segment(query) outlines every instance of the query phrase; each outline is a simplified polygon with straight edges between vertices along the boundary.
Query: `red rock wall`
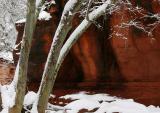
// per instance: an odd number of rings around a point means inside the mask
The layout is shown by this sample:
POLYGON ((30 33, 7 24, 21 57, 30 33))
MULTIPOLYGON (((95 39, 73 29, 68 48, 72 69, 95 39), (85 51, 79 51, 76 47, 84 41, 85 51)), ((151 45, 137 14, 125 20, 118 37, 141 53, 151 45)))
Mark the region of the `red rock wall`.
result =
POLYGON ((1 85, 8 84, 12 81, 13 76, 15 68, 15 67, 12 63, 8 62, 3 59, 0 59, 0 83, 1 85))
MULTIPOLYGON (((158 25, 154 31, 152 37, 148 35, 134 27, 131 27, 123 29, 115 28, 113 26, 113 31, 125 35, 123 36, 128 38, 126 39, 121 38, 123 37, 117 36, 113 32, 113 36, 110 40, 120 67, 121 68, 121 72, 126 81, 133 82, 142 81, 153 82, 160 82, 160 76, 159 78, 160 72, 160 59, 159 61, 160 55, 160 47, 159 43, 160 43, 158 32, 160 29, 160 25, 158 25)), ((111 22, 111 26, 118 25, 120 25, 120 23, 126 22, 132 19, 129 13, 123 9, 118 13, 114 13, 112 16, 111 22)), ((152 13, 160 12, 160 6, 155 9, 153 4, 152 6, 151 1, 146 1, 141 5, 149 5, 150 3, 150 8, 146 9, 147 10, 152 9, 152 13)), ((143 16, 138 16, 138 18, 139 18, 143 16)), ((155 2, 152 1, 154 5, 155 3, 155 2)))
MULTIPOLYGON (((148 35, 137 29, 133 27, 123 29, 117 28, 115 26, 132 19, 130 13, 122 7, 120 11, 113 14, 114 15, 109 16, 105 23, 106 24, 102 23, 102 18, 98 19, 103 26, 104 30, 101 30, 92 25, 83 35, 74 46, 66 58, 60 70, 59 75, 56 82, 56 86, 61 88, 70 87, 79 87, 81 88, 88 87, 91 89, 102 89, 103 91, 107 90, 109 92, 118 96, 133 98, 133 97, 139 101, 145 103, 160 105, 160 92, 157 90, 160 90, 160 43, 159 35, 160 25, 155 29, 153 33, 153 37, 149 37, 148 35), (124 39, 116 35, 115 32, 117 32, 124 35, 128 39, 124 39), (111 34, 112 34, 112 38, 109 38, 111 34)), ((41 77, 53 36, 57 26, 59 19, 59 15, 61 11, 58 7, 52 7, 50 11, 52 15, 52 19, 48 21, 39 21, 36 28, 33 40, 33 43, 30 55, 29 64, 29 68, 28 77, 31 84, 40 82, 41 77)), ((160 12, 160 6, 158 5, 158 1, 148 0, 142 0, 139 4, 143 6, 146 10, 155 13, 160 12)), ((19 32, 18 36, 17 43, 21 40, 24 24, 17 24, 17 29, 19 32)), ((76 18, 73 22, 73 25, 76 26, 78 22, 76 18)), ((14 51, 15 62, 17 60, 17 56, 14 51)), ((132 1, 136 3, 138 1, 134 0, 132 1)), ((138 17, 142 16, 137 14, 136 16, 138 17)))

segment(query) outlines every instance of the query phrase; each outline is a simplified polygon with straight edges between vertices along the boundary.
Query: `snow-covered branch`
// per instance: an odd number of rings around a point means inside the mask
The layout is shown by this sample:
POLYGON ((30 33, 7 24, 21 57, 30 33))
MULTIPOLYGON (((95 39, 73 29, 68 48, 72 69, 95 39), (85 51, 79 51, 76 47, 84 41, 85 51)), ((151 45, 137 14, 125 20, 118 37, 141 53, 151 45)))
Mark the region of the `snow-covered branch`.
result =
MULTIPOLYGON (((120 23, 119 25, 115 25, 114 27, 118 27, 119 29, 123 29, 133 27, 143 32, 149 36, 153 36, 153 32, 159 25, 160 27, 160 14, 158 13, 152 13, 148 11, 142 7, 137 5, 134 5, 130 2, 128 0, 126 1, 119 0, 118 4, 118 8, 120 9, 116 10, 116 13, 120 13, 119 12, 122 7, 123 9, 126 13, 129 13, 130 17, 128 19, 130 20, 120 23)), ((127 37, 123 36, 125 34, 121 34, 121 36, 120 36, 118 32, 114 33, 117 35, 118 35, 123 38, 123 39, 127 39, 127 37)), ((121 16, 123 22, 123 15, 122 17, 121 16)))
POLYGON ((104 5, 98 6, 100 7, 90 13, 89 15, 88 13, 89 18, 89 22, 87 19, 84 19, 81 23, 74 31, 70 36, 63 46, 60 52, 60 53, 56 66, 56 70, 59 70, 60 66, 62 63, 65 57, 68 53, 71 48, 74 44, 86 30, 92 23, 93 20, 94 22, 97 18, 106 13, 106 11, 107 7, 111 4, 111 0, 107 0, 107 1, 102 4, 104 5))

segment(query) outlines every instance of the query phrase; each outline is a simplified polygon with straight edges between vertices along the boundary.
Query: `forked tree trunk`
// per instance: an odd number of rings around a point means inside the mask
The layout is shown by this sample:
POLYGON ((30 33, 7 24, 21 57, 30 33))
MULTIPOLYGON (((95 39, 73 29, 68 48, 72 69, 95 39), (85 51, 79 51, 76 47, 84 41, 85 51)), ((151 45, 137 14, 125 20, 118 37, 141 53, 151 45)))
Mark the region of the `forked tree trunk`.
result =
POLYGON ((34 106, 37 106, 38 112, 41 113, 45 113, 45 110, 47 106, 48 100, 50 94, 55 81, 56 77, 54 73, 55 73, 55 68, 56 64, 61 48, 68 33, 71 29, 71 23, 75 12, 79 10, 82 5, 82 2, 83 4, 85 0, 69 0, 65 6, 64 10, 62 14, 61 20, 57 29, 54 37, 53 40, 49 54, 47 60, 43 74, 41 84, 38 93, 38 97, 37 102, 35 102, 34 106))
MULTIPOLYGON (((73 45, 78 39, 87 29, 91 24, 93 20, 95 20, 99 17, 105 13, 106 9, 109 5, 111 3, 110 0, 109 0, 106 2, 96 10, 89 14, 89 18, 91 21, 84 20, 71 35, 67 41, 62 49, 61 50, 61 46, 63 45, 59 45, 60 43, 57 43, 53 41, 52 45, 53 44, 54 44, 53 48, 49 51, 53 53, 49 53, 49 56, 47 60, 47 64, 45 68, 44 74, 46 74, 47 75, 43 75, 43 78, 41 83, 40 90, 38 90, 42 92, 38 92, 39 97, 38 106, 38 113, 44 113, 48 102, 48 98, 46 99, 45 97, 49 97, 49 95, 51 91, 57 76, 57 74, 59 70, 60 66, 62 63, 65 57, 69 51, 70 49, 73 45), (57 61, 57 57, 59 57, 58 59, 57 61), (59 47, 59 48, 56 47, 60 46, 59 47), (43 96, 41 95, 42 93, 43 95, 43 96), (45 102, 45 107, 44 105, 45 102), (54 58, 56 59, 53 59, 54 58)), ((54 41, 60 40, 60 41, 64 40, 65 37, 63 35, 62 39, 59 37, 57 37, 58 39, 54 41)), ((61 42, 61 44, 63 44, 63 42, 61 42)), ((58 24, 61 25, 61 24, 62 23, 58 24)), ((60 31, 59 33, 61 33, 60 31)))
POLYGON ((63 62, 63 61, 69 52, 71 48, 82 35, 92 23, 94 21, 98 18, 108 12, 106 12, 107 7, 111 4, 111 1, 109 0, 107 0, 105 3, 95 10, 88 14, 87 15, 88 17, 84 19, 81 23, 73 32, 63 46, 60 52, 60 54, 56 65, 56 69, 54 70, 56 70, 54 74, 55 74, 56 77, 58 73, 56 72, 58 72, 60 67, 63 62))

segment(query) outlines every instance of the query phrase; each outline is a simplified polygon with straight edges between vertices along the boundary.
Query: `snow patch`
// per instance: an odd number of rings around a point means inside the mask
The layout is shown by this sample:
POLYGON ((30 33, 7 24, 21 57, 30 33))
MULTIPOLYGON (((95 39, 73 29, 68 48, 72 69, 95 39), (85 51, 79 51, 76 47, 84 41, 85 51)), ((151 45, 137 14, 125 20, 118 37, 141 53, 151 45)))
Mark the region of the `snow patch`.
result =
MULTIPOLYGON (((74 100, 74 101, 63 107, 66 108, 66 113, 78 113, 80 110, 85 109, 89 110, 89 111, 94 109, 96 108, 98 109, 94 112, 91 113, 116 113, 114 112, 123 113, 160 113, 160 108, 158 107, 152 106, 154 105, 148 106, 148 107, 142 104, 136 102, 132 99, 124 99, 113 96, 109 96, 108 94, 91 94, 93 95, 86 93, 88 92, 79 92, 81 93, 66 95, 59 98, 61 98, 74 100)), ((62 109, 57 112, 47 112, 50 113, 63 113, 62 109)))
POLYGON ((3 111, 5 111, 9 110, 7 109, 11 107, 15 104, 15 98, 16 92, 15 91, 15 87, 11 84, 12 85, 7 85, 1 86, 1 92, 2 102, 3 112, 1 113, 8 113, 3 111))
POLYGON ((37 107, 35 106, 33 106, 30 113, 38 113, 37 107))
MULTIPOLYGON (((45 11, 41 11, 38 18, 40 20, 46 20, 47 21, 51 19, 53 17, 50 15, 51 14, 45 11)), ((26 23, 24 22, 26 22, 26 18, 22 19, 21 19, 17 21, 16 20, 16 24, 26 23)))
POLYGON ((52 18, 50 14, 51 13, 49 13, 45 11, 41 11, 38 18, 40 20, 46 20, 47 21, 51 19, 52 18))
POLYGON ((90 95, 86 93, 88 92, 80 92, 80 93, 68 95, 62 96, 59 98, 69 99, 73 100, 82 99, 88 99, 98 101, 114 101, 118 99, 118 97, 109 96, 108 94, 96 94, 90 95))
POLYGON ((141 104, 137 103, 132 100, 119 100, 109 103, 107 102, 103 102, 100 106, 100 108, 94 113, 105 113, 103 112, 112 113, 116 112, 125 113, 150 113, 147 111, 147 107, 141 104))
POLYGON ((0 58, 1 58, 8 61, 13 61, 13 56, 12 52, 7 51, 3 51, 1 52, 0 53, 0 58))
POLYGON ((156 107, 152 105, 151 105, 147 107, 149 108, 148 109, 149 113, 160 113, 160 107, 156 107))
POLYGON ((37 94, 35 92, 31 91, 29 92, 25 95, 25 96, 23 105, 26 106, 32 105, 35 101, 37 96, 37 94))
POLYGON ((77 100, 72 102, 65 106, 66 109, 70 109, 78 112, 79 110, 84 109, 92 110, 99 107, 100 103, 97 101, 92 100, 88 99, 79 99, 81 100, 77 100))
POLYGON ((25 23, 26 22, 26 18, 22 18, 24 19, 21 19, 15 22, 16 24, 25 23))

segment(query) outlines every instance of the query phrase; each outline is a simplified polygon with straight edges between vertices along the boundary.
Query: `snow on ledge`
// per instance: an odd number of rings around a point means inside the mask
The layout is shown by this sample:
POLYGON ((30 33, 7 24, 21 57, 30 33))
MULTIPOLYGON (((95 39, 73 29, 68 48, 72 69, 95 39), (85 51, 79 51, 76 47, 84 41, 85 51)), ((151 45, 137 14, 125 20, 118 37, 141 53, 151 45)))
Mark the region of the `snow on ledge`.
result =
POLYGON ((26 22, 26 18, 22 19, 21 19, 17 21, 16 20, 16 24, 26 23, 24 22, 26 22))

